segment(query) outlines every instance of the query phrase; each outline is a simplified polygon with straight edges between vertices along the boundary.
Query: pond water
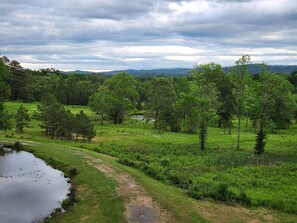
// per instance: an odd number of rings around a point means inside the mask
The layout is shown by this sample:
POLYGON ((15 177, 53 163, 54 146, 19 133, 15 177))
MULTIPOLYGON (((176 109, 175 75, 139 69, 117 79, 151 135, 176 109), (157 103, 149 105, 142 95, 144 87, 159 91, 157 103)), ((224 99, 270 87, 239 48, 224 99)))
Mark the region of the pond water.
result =
POLYGON ((153 118, 148 118, 143 115, 134 115, 130 116, 131 119, 140 121, 149 122, 153 122, 156 120, 153 118))
POLYGON ((0 223, 23 223, 40 222, 46 217, 50 215, 54 209, 61 207, 61 203, 68 195, 70 186, 67 181, 62 172, 55 169, 49 166, 42 160, 27 152, 22 151, 18 152, 10 151, 1 156, 0 157, 0 223))

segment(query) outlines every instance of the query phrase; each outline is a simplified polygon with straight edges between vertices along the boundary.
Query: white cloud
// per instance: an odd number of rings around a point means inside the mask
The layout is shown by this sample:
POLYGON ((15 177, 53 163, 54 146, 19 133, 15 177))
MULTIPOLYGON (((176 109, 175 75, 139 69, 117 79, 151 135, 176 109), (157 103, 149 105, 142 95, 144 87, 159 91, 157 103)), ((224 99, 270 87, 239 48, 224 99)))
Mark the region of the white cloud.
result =
POLYGON ((120 0, 88 0, 84 1, 74 0, 29 0, 25 2, 20 0, 1 0, 0 5, 0 52, 30 68, 53 67, 66 70, 77 69, 96 70, 134 68, 190 67, 197 63, 216 62, 225 65, 232 65, 241 54, 250 54, 254 62, 261 62, 285 64, 297 64, 296 56, 297 52, 296 40, 297 32, 297 1, 281 0, 257 0, 243 1, 203 0, 199 1, 137 0, 128 3, 120 0))

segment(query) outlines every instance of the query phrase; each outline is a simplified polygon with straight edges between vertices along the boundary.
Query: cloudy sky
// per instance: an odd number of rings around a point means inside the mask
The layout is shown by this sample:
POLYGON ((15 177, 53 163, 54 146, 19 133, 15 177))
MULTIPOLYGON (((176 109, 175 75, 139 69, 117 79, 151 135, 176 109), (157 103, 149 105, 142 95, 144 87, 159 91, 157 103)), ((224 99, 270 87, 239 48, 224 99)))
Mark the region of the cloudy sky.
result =
POLYGON ((292 64, 297 65, 297 0, 187 0, 183 1, 155 0, 22 0, 0 0, 0 48, 1 54, 19 61, 25 67, 34 69, 52 67, 63 70, 111 70, 132 68, 139 69, 190 67, 198 63, 216 62, 224 66, 232 65, 242 54, 250 54, 253 62, 265 62, 269 64, 292 64))

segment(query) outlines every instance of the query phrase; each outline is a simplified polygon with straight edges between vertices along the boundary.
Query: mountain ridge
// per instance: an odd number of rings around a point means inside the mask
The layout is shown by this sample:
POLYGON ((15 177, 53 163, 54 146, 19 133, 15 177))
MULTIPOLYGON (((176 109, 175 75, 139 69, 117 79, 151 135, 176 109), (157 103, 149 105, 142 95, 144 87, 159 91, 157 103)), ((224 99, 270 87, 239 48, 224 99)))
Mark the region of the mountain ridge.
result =
MULTIPOLYGON (((99 72, 87 71, 79 70, 62 72, 67 74, 71 73, 88 74, 96 74, 113 75, 122 72, 124 72, 131 75, 140 76, 162 76, 160 75, 167 76, 181 76, 188 75, 192 69, 193 68, 161 68, 159 69, 147 69, 149 70, 141 69, 134 69, 116 70, 103 72, 99 72)), ((297 70, 297 65, 267 65, 267 70, 275 73, 284 74, 289 74, 294 71, 297 70)), ((249 72, 253 75, 260 73, 262 69, 262 64, 249 64, 248 67, 249 72)), ((223 67, 224 73, 228 73, 230 69, 235 66, 230 66, 228 67, 223 67)))

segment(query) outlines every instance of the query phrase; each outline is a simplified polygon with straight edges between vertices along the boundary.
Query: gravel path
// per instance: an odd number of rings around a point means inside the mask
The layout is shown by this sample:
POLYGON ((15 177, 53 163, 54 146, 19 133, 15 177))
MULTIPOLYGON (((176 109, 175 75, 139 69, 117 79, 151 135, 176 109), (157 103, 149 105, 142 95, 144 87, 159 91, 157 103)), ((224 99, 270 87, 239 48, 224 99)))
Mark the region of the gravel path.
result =
POLYGON ((160 207, 144 189, 133 179, 131 175, 105 162, 99 158, 96 158, 83 152, 76 150, 75 153, 80 156, 84 158, 88 163, 90 165, 94 167, 101 172, 105 173, 109 177, 110 177, 118 182, 117 193, 120 196, 124 198, 125 204, 125 216, 129 223, 173 223, 175 222, 169 212, 160 208, 160 207))

